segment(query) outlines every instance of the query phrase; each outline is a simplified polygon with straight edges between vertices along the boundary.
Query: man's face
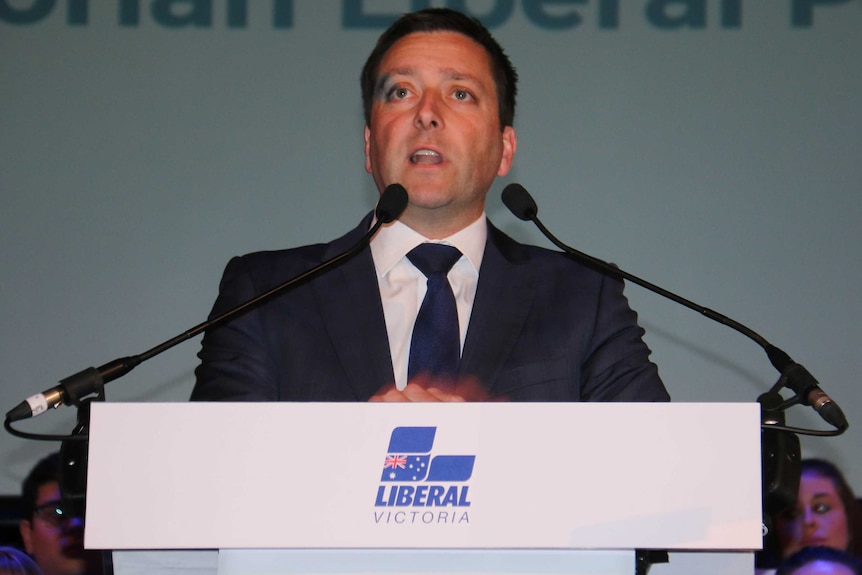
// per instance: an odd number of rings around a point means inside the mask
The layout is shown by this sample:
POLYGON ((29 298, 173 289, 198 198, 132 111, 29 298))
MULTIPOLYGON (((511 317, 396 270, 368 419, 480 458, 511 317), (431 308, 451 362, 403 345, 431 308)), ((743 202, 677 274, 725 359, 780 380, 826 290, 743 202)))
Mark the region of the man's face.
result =
MULTIPOLYGON (((45 510, 34 514, 32 518, 22 520, 20 530, 26 551, 31 554, 36 562, 46 575, 79 575, 85 573, 86 568, 85 553, 83 547, 83 529, 79 519, 53 520, 50 508, 45 510)), ((59 485, 55 480, 41 485, 38 490, 36 509, 53 504, 59 505, 60 499, 59 485)))
POLYGON ((500 128, 497 95, 489 57, 484 48, 468 37, 454 32, 411 33, 395 43, 386 53, 379 66, 369 125, 365 129, 366 170, 371 173, 380 191, 392 183, 400 183, 407 189, 410 201, 400 220, 423 234, 434 237, 444 237, 475 221, 483 212, 485 196, 495 177, 508 173, 516 149, 516 139, 513 127, 500 128))

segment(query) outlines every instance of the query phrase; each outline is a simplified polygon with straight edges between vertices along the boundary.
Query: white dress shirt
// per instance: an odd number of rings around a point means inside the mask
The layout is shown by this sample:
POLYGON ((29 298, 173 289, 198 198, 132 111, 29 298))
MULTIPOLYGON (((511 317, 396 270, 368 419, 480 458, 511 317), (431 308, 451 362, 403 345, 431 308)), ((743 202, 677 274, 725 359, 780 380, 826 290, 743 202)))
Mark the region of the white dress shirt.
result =
POLYGON ((456 247, 463 255, 453 266, 447 276, 454 293, 458 314, 461 350, 464 344, 476 291, 479 272, 487 235, 486 218, 484 212, 475 222, 453 235, 442 240, 430 240, 398 221, 382 227, 370 244, 382 301, 397 389, 403 390, 407 383, 407 372, 410 346, 414 324, 427 289, 425 275, 410 262, 406 254, 423 242, 442 243, 456 247))

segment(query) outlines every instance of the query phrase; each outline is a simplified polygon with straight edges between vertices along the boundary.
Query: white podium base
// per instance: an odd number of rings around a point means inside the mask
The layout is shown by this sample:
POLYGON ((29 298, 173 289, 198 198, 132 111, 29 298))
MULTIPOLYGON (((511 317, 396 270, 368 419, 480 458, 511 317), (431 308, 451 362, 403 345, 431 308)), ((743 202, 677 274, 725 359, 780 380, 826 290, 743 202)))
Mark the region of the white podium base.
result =
POLYGON ((219 554, 217 550, 127 550, 127 551, 112 551, 114 575, 217 575, 218 571, 219 554))
MULTIPOLYGON (((481 550, 401 550, 239 550, 169 551, 117 551, 113 553, 115 575, 376 575, 421 573, 428 575, 635 575, 634 553, 630 551, 538 550, 509 550, 492 552, 481 550)), ((652 565, 649 575, 745 575, 754 573, 752 552, 731 553, 671 552, 669 563, 652 565)))
POLYGON ((603 551, 459 550, 399 550, 294 550, 290 551, 272 550, 260 551, 238 550, 222 550, 219 555, 219 575, 270 575, 275 574, 308 575, 406 575, 415 573, 425 575, 509 574, 554 575, 634 575, 634 553, 623 551, 603 551))

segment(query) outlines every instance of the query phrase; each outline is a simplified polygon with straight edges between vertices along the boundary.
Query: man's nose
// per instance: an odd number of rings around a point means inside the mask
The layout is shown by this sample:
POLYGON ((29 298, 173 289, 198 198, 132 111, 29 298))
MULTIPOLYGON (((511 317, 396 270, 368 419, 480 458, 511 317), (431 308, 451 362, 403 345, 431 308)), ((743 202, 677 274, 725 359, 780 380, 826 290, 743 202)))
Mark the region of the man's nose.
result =
POLYGON ((443 127, 442 117, 440 108, 441 104, 435 94, 426 92, 420 100, 416 113, 415 123, 417 127, 424 129, 438 128, 443 127))

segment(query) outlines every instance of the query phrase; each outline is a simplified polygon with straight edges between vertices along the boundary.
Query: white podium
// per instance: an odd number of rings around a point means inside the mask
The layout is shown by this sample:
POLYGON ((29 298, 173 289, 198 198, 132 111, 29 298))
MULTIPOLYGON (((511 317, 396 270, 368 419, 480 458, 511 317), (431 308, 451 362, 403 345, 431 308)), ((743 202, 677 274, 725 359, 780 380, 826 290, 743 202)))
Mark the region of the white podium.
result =
MULTIPOLYGON (((249 403, 93 404, 91 415, 85 546, 96 549, 126 550, 114 555, 117 573, 319 574, 423 573, 581 573, 585 575, 634 574, 634 548, 679 551, 680 563, 709 574, 704 562, 718 558, 715 573, 753 573, 752 550, 761 546, 760 414, 758 404, 611 404, 568 403, 356 404, 356 403, 249 403)), ((672 553, 670 566, 656 566, 649 573, 659 575, 672 572, 677 553, 672 553)))

